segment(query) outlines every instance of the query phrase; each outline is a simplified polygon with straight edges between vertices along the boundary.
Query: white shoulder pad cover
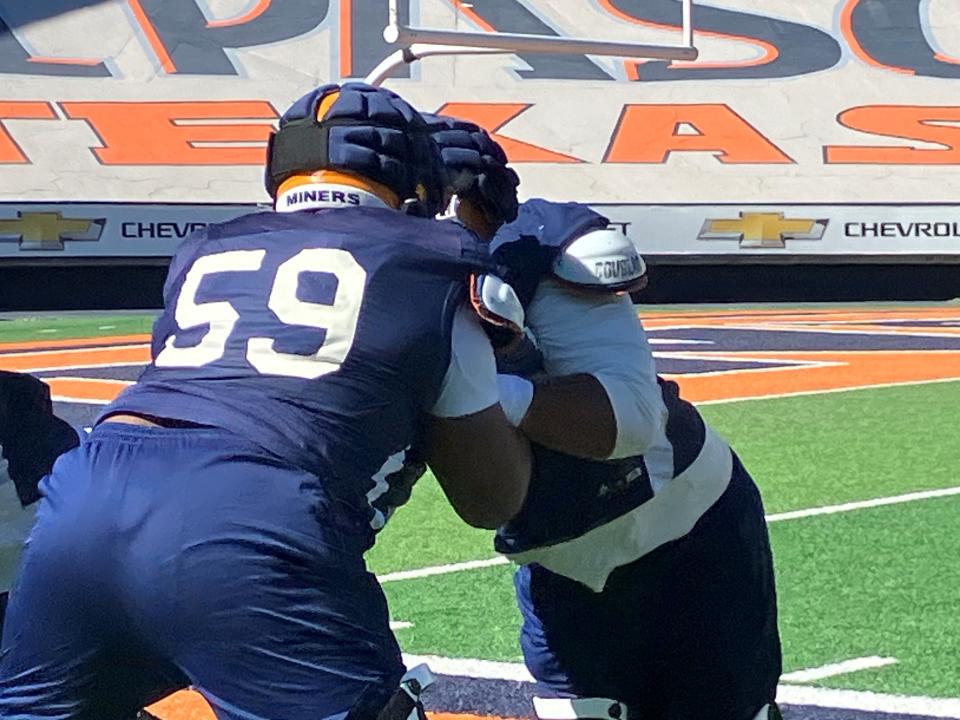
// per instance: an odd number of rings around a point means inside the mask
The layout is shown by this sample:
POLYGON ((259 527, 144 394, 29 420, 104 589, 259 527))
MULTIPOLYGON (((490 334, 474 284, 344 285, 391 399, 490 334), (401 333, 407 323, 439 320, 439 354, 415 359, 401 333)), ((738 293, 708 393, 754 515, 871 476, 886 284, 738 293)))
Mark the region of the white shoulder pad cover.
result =
POLYGON ((617 291, 628 290, 646 274, 646 266, 636 246, 630 238, 618 230, 610 229, 599 229, 587 233, 570 242, 554 262, 553 271, 557 278, 572 284, 607 291, 617 291))
POLYGON ((483 320, 496 326, 505 327, 518 334, 522 333, 525 319, 525 313, 521 303, 512 286, 497 276, 488 274, 481 274, 472 278, 472 287, 471 298, 474 308, 483 320))

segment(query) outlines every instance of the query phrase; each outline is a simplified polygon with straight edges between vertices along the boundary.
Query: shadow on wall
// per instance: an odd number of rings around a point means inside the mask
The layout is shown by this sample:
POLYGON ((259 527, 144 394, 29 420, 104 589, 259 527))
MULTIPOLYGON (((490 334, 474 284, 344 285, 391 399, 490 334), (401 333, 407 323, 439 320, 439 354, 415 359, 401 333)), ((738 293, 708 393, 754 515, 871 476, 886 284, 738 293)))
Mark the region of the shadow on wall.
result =
POLYGON ((23 0, 0 0, 0 18, 6 27, 0 27, 0 43, 10 27, 16 28, 82 8, 112 2, 112 0, 44 0, 37 2, 27 2, 23 0))
MULTIPOLYGON (((956 265, 756 265, 724 266, 694 265, 655 265, 650 268, 650 285, 632 298, 639 304, 705 303, 916 301, 942 301, 960 297, 960 266, 956 265)), ((114 310, 157 309, 162 307, 162 289, 167 270, 165 261, 158 259, 154 265, 134 264, 118 265, 0 264, 0 313, 16 311, 114 310)))

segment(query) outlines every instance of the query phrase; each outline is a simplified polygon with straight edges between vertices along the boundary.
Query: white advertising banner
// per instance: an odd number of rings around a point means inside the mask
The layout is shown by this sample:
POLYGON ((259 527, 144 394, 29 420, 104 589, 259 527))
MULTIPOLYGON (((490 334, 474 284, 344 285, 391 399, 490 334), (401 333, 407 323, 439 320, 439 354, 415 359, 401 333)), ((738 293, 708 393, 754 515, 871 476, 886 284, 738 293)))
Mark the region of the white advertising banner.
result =
MULTIPOLYGON (((960 2, 948 0, 713 0, 696 3, 694 15, 700 59, 694 63, 632 60, 575 55, 499 55, 429 58, 386 82, 418 107, 470 118, 494 132, 522 176, 521 195, 619 205, 624 213, 654 227, 677 224, 684 231, 658 233, 656 252, 772 255, 849 252, 957 254, 955 235, 943 235, 960 200, 960 2), (825 227, 788 235, 782 248, 738 244, 731 230, 703 230, 703 206, 728 206, 732 215, 710 210, 718 222, 773 203, 789 217, 819 219, 820 207, 835 208, 825 227), (844 235, 848 222, 902 222, 861 238, 844 235)), ((392 50, 380 36, 387 21, 387 0, 0 0, 0 196, 5 220, 20 203, 132 203, 137 217, 200 217, 208 208, 174 210, 162 203, 253 204, 268 202, 261 180, 266 137, 287 105, 318 84, 361 78, 392 50)), ((412 25, 470 31, 511 32, 679 44, 680 0, 406 0, 401 10, 412 25)), ((96 244, 91 229, 60 249, 42 250, 0 234, 0 253, 88 254, 95 245, 127 255, 167 251, 168 237, 124 237, 110 215, 96 244)), ((775 232, 770 220, 752 219, 762 237, 775 232)))
MULTIPOLYGON (((940 261, 960 261, 960 210, 951 205, 903 206, 896 205, 842 206, 812 205, 644 205, 596 204, 592 207, 610 219, 611 225, 633 237, 647 259, 656 262, 754 262, 846 260, 856 262, 913 259, 940 261)), ((180 244, 193 230, 250 212, 265 211, 269 206, 117 203, 105 204, 0 203, 0 260, 58 259, 68 261, 89 258, 165 258, 172 255, 180 244)))

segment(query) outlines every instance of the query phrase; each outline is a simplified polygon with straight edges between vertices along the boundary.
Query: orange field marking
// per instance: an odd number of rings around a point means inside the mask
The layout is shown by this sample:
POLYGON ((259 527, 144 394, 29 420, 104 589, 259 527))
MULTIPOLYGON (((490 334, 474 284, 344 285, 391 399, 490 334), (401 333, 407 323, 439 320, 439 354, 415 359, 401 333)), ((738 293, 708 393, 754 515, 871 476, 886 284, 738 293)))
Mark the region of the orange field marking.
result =
POLYGON ((112 365, 126 365, 145 364, 150 361, 150 348, 148 344, 111 347, 86 348, 45 351, 0 353, 0 370, 24 371, 33 372, 88 367, 100 367, 112 365))
POLYGON ((22 350, 33 350, 51 348, 76 348, 77 346, 94 347, 129 344, 150 343, 150 334, 134 334, 118 336, 28 341, 0 343, 0 353, 22 350))
POLYGON ((830 365, 803 365, 669 376, 679 384, 684 398, 696 402, 769 397, 803 393, 826 392, 844 389, 960 379, 960 350, 907 351, 784 352, 723 352, 725 358, 803 361, 830 365))
MULTIPOLYGON (((199 693, 192 690, 184 690, 170 696, 147 708, 149 712, 162 720, 217 720, 215 716, 207 703, 199 693)), ((493 720, 495 719, 461 713, 438 713, 428 712, 426 716, 433 720, 493 720)), ((497 718, 494 720, 509 720, 509 718, 497 718)))
MULTIPOLYGON (((200 694, 193 691, 180 691, 147 708, 149 712, 162 720, 215 720, 215 716, 211 708, 200 694)), ((428 717, 432 720, 491 720, 493 719, 471 714, 453 713, 439 713, 427 712, 428 717)), ((495 720, 510 720, 505 718, 498 718, 495 720)))
POLYGON ((110 379, 92 378, 51 377, 43 379, 51 389, 51 395, 55 401, 76 402, 103 404, 110 402, 124 389, 133 383, 130 382, 110 379))
POLYGON ((785 323, 818 324, 822 323, 860 321, 867 323, 886 320, 960 320, 960 308, 893 308, 885 310, 842 311, 832 310, 787 311, 781 310, 739 311, 720 311, 700 313, 647 312, 641 310, 637 313, 646 328, 655 329, 670 327, 714 327, 737 326, 748 322, 751 326, 762 325, 766 328, 773 328, 785 323))
POLYGON ((793 322, 776 325, 760 325, 754 326, 761 330, 769 330, 774 329, 799 332, 813 332, 882 335, 904 335, 922 337, 944 336, 949 337, 960 337, 960 326, 898 326, 879 324, 869 324, 857 322, 851 323, 829 323, 793 322))
POLYGON ((193 691, 180 691, 147 708, 149 712, 162 720, 217 720, 209 705, 201 695, 193 691))

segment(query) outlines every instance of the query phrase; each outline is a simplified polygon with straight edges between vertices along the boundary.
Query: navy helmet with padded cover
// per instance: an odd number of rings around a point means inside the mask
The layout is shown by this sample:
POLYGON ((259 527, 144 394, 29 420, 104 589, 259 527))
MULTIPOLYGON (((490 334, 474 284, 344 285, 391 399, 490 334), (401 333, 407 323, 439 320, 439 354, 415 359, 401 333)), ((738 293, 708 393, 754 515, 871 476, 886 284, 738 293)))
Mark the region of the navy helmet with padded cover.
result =
POLYGON ((448 178, 449 189, 461 198, 477 203, 497 226, 513 221, 517 216, 518 209, 517 188, 520 181, 515 171, 507 165, 508 159, 501 146, 492 139, 486 130, 471 122, 436 114, 424 113, 423 116, 433 131, 433 139, 439 147, 448 178))
POLYGON ((281 184, 291 176, 323 170, 334 170, 353 173, 383 185, 395 192, 404 203, 416 203, 424 216, 432 216, 441 210, 446 177, 439 150, 423 117, 395 92, 361 83, 347 83, 342 85, 330 84, 319 87, 298 99, 281 117, 278 130, 272 134, 268 146, 265 180, 266 190, 274 199, 281 184), (321 119, 316 116, 321 102, 332 93, 339 93, 321 119))

